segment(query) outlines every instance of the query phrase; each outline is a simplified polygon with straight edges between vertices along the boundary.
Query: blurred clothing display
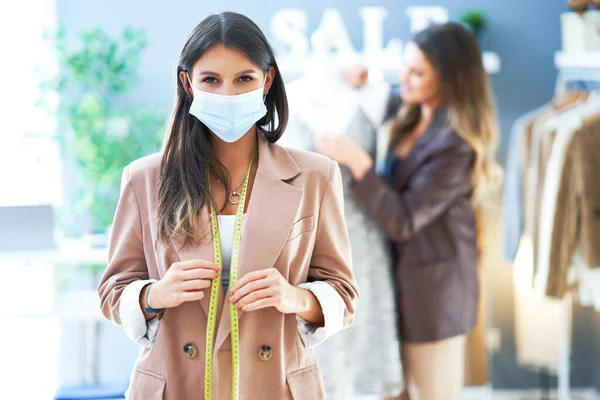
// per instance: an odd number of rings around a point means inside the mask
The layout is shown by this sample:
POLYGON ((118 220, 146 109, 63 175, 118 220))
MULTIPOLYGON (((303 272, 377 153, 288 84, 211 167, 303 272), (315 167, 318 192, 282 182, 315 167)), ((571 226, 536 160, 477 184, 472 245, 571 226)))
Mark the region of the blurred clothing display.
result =
MULTIPOLYGON (((514 259, 515 242, 520 241, 522 235, 528 237, 531 242, 531 263, 516 263, 528 286, 535 289, 537 293, 561 299, 568 289, 578 283, 588 285, 593 279, 582 280, 582 276, 590 277, 593 272, 578 268, 570 270, 576 252, 580 252, 589 269, 600 266, 600 231, 595 226, 600 203, 600 186, 596 182, 596 171, 600 170, 600 160, 596 155, 600 149, 600 97, 577 91, 558 96, 549 104, 521 118, 514 124, 510 143, 505 190, 504 224, 505 256, 514 259)), ((600 285, 596 289, 600 294, 600 285)))
POLYGON ((505 257, 514 260, 515 304, 515 336, 518 363, 525 367, 541 369, 557 375, 559 396, 565 396, 570 386, 571 348, 573 315, 572 304, 577 301, 584 306, 592 306, 600 312, 600 230, 597 223, 600 207, 600 186, 597 182, 600 160, 597 155, 600 150, 600 96, 592 92, 598 83, 576 80, 571 82, 562 82, 567 90, 558 90, 551 102, 520 118, 514 123, 510 141, 505 190, 504 223, 505 257), (571 290, 577 288, 577 295, 572 297, 571 290))

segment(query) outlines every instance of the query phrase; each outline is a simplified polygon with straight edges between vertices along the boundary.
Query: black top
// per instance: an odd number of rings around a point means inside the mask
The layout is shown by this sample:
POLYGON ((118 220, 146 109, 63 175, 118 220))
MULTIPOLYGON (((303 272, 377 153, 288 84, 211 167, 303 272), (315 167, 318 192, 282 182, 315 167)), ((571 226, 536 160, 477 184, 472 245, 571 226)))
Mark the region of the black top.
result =
POLYGON ((397 155, 393 150, 390 150, 387 155, 384 161, 383 168, 383 176, 388 183, 391 183, 396 171, 398 167, 402 162, 402 158, 397 155))

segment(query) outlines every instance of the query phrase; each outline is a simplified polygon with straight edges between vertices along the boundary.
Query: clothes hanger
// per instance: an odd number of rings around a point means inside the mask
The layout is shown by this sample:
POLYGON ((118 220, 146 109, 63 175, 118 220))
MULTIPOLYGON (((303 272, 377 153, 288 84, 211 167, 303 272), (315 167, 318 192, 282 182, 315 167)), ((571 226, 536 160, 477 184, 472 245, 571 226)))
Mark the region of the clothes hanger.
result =
MULTIPOLYGON (((587 118, 596 114, 600 113, 600 90, 597 89, 586 92, 587 91, 575 91, 579 96, 573 101, 582 101, 582 103, 569 110, 562 112, 554 116, 547 121, 547 127, 554 129, 558 129, 559 126, 566 123, 580 123, 587 118)), ((574 103, 566 103, 570 105, 574 103)))
POLYGON ((570 90, 563 93, 556 95, 552 101, 552 104, 555 109, 560 109, 565 107, 573 103, 578 100, 581 100, 581 97, 587 96, 586 92, 575 90, 570 90))

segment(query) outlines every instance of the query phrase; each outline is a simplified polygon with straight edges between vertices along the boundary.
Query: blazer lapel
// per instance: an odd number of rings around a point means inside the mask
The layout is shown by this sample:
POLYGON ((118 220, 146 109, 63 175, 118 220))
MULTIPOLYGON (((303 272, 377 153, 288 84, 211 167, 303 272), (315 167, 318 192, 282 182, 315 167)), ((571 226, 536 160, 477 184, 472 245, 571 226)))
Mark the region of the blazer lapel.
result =
MULTIPOLYGON (((203 229, 203 239, 201 243, 195 246, 188 243, 184 244, 183 240, 175 238, 170 239, 181 262, 200 259, 211 262, 214 262, 214 255, 210 219, 209 206, 205 205, 199 216, 201 226, 203 229)), ((210 295, 206 295, 199 301, 202 307, 207 316, 209 307, 210 295)))
MULTIPOLYGON (((300 174, 301 170, 286 150, 278 146, 269 145, 263 135, 259 133, 259 163, 250 201, 243 229, 238 270, 238 279, 253 271, 273 267, 284 246, 296 216, 303 194, 302 190, 291 185, 286 182, 300 174)), ((229 294, 226 292, 215 344, 215 352, 220 348, 230 332, 229 294)), ((243 314, 243 310, 238 310, 239 318, 243 314)))
POLYGON ((419 165, 421 165, 429 154, 432 147, 438 139, 446 134, 447 126, 447 111, 444 109, 440 109, 429 127, 417 141, 412 149, 405 159, 400 165, 397 173, 392 182, 392 186, 396 188, 403 188, 410 177, 419 165))

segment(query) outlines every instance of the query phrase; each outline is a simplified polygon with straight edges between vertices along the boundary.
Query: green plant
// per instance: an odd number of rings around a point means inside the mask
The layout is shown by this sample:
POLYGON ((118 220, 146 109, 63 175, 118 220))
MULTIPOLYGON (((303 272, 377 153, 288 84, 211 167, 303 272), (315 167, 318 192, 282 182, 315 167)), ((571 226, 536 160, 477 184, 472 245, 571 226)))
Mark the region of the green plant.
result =
POLYGON ((460 17, 460 21, 474 32, 478 32, 486 26, 487 22, 487 17, 482 11, 473 9, 463 11, 460 17))
MULTIPOLYGON (((147 44, 144 32, 139 30, 125 29, 120 38, 114 39, 100 29, 91 29, 81 33, 74 41, 70 39, 62 26, 57 32, 47 37, 55 51, 58 64, 58 74, 43 84, 43 94, 58 95, 59 101, 55 111, 58 118, 58 131, 56 137, 60 143, 63 154, 71 155, 76 161, 81 182, 77 197, 71 205, 69 213, 85 210, 90 214, 91 231, 106 231, 112 222, 119 194, 120 180, 123 167, 133 160, 157 151, 160 147, 161 135, 166 113, 139 104, 131 105, 127 95, 139 81, 138 70, 141 55, 147 44)), ((50 105, 47 101, 41 105, 50 105)))

